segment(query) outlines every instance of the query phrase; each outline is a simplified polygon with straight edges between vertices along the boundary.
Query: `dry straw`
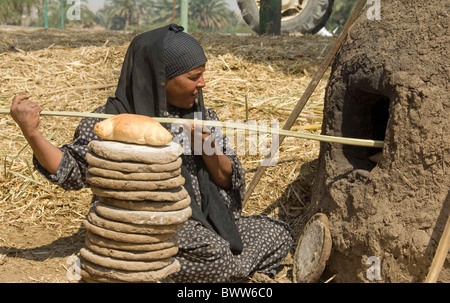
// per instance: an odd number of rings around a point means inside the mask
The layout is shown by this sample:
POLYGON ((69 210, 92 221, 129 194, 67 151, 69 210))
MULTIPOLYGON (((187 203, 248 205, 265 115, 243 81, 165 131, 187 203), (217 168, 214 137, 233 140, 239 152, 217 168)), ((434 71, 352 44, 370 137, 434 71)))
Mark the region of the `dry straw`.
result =
MULTIPOLYGON (((243 36, 193 33, 204 47, 208 60, 205 78, 207 85, 204 90, 206 106, 214 108, 222 121, 277 120, 283 125, 329 49, 336 42, 334 37, 308 36, 243 36)), ((0 108, 9 109, 13 95, 27 94, 46 111, 90 112, 104 103, 109 96, 113 96, 123 60, 129 41, 129 37, 120 45, 97 44, 93 46, 77 44, 75 48, 58 44, 58 40, 49 41, 40 36, 40 48, 33 44, 33 51, 20 43, 20 35, 9 30, 6 34, 0 30, 0 47, 6 38, 15 40, 14 46, 22 51, 0 52, 0 108)), ((15 226, 23 228, 39 227, 57 230, 61 236, 70 236, 78 230, 89 208, 91 193, 89 189, 78 191, 66 191, 44 179, 33 167, 31 150, 14 121, 7 115, 0 115, 0 221, 3 226, 15 226)), ((269 215, 287 222, 296 238, 306 219, 303 215, 309 203, 312 183, 316 169, 319 150, 319 141, 287 137, 280 148, 278 164, 268 168, 244 209, 244 215, 257 214, 269 215)), ((291 130, 300 133, 319 135, 321 129, 323 102, 329 71, 327 71, 291 130)), ((72 141, 74 132, 81 118, 71 118, 52 116, 42 116, 40 126, 41 133, 57 146, 61 146, 72 141)), ((239 157, 247 172, 245 181, 250 181, 263 156, 247 154, 239 157)), ((97 40, 107 41, 106 33, 66 32, 72 44, 86 40, 93 34, 97 40)), ((291 281, 289 257, 285 269, 274 280, 282 282, 291 281)))

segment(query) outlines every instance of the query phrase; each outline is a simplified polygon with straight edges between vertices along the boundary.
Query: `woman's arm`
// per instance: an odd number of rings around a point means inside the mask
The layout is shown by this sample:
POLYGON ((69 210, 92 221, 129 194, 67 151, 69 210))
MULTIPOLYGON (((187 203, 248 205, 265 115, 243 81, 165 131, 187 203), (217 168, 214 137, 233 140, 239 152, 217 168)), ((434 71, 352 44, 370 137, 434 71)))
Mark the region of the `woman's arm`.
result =
POLYGON ((43 167, 49 172, 53 174, 55 173, 61 161, 63 154, 61 150, 45 139, 38 129, 40 120, 39 114, 42 109, 40 106, 30 100, 28 95, 20 95, 14 97, 10 111, 12 117, 20 127, 25 138, 31 147, 36 158, 43 167))

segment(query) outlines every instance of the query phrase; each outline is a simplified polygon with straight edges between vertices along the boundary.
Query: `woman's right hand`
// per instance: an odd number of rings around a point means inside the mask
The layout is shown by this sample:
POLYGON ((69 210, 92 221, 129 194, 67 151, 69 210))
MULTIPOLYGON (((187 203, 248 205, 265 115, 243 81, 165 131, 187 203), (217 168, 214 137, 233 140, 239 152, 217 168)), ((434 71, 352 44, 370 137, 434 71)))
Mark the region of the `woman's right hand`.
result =
POLYGON ((26 95, 18 95, 14 97, 10 110, 10 113, 12 117, 19 126, 23 133, 26 138, 35 135, 38 131, 39 124, 40 120, 40 113, 42 109, 39 105, 30 100, 30 97, 26 95))
POLYGON ((10 110, 11 115, 21 129, 25 137, 38 161, 46 170, 52 174, 55 174, 63 156, 63 152, 58 148, 44 138, 38 129, 40 120, 40 113, 42 109, 39 105, 30 100, 29 96, 25 95, 19 95, 14 97, 10 110))

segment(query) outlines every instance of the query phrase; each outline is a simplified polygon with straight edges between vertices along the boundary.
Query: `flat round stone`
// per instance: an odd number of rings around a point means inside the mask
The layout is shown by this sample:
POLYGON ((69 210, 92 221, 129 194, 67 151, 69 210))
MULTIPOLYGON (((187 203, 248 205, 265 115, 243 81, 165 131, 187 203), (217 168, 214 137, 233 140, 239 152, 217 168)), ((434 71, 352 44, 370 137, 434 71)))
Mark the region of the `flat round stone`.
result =
POLYGON ((88 220, 84 220, 83 223, 86 229, 92 233, 110 239, 122 242, 135 243, 144 244, 148 244, 162 242, 167 240, 174 236, 175 233, 171 234, 158 234, 150 235, 138 234, 126 233, 118 232, 99 227, 93 224, 88 220))
POLYGON ((144 271, 155 270, 163 268, 171 264, 172 262, 172 258, 167 258, 159 260, 147 261, 133 261, 118 259, 100 255, 90 250, 91 249, 81 248, 80 251, 80 258, 81 258, 90 262, 107 268, 123 270, 132 271, 144 271))
POLYGON ((85 238, 85 243, 87 248, 96 253, 100 255, 118 259, 137 261, 148 261, 159 260, 169 258, 175 256, 178 251, 178 247, 174 246, 169 248, 153 251, 146 252, 132 251, 125 251, 102 247, 97 245, 93 243, 87 238, 85 238))
POLYGON ((96 167, 89 165, 87 172, 93 176, 101 177, 110 179, 119 180, 147 181, 158 181, 170 179, 179 176, 181 172, 180 168, 170 171, 154 173, 146 173, 124 172, 118 171, 96 167))
POLYGON ((103 282, 105 282, 109 279, 114 279, 112 280, 118 281, 134 283, 157 282, 167 277, 171 274, 178 272, 180 268, 180 262, 174 258, 171 264, 165 267, 158 270, 146 271, 139 271, 135 272, 131 271, 121 270, 112 269, 99 266, 86 260, 82 260, 81 263, 82 270, 85 270, 88 274, 105 279, 103 282))
POLYGON ((120 208, 114 207, 104 204, 100 202, 96 202, 94 205, 95 211, 101 216, 108 219, 121 222, 137 224, 154 225, 167 225, 180 224, 185 222, 192 215, 192 211, 190 207, 183 209, 175 211, 159 212, 143 211, 125 210, 120 208))
POLYGON ((176 177, 164 180, 147 181, 125 180, 118 180, 101 177, 93 175, 87 171, 86 176, 86 182, 90 185, 98 187, 118 190, 139 191, 155 191, 172 189, 177 188, 183 185, 185 181, 184 177, 180 175, 176 176, 176 177))
POLYGON ((87 237, 91 242, 95 244, 103 247, 121 250, 132 251, 139 251, 143 252, 148 251, 153 251, 173 247, 177 245, 177 239, 176 235, 175 235, 169 239, 162 242, 152 243, 149 244, 133 243, 118 241, 106 238, 95 234, 87 230, 87 237))
POLYGON ((188 193, 183 186, 178 187, 173 189, 154 191, 131 191, 117 190, 92 186, 91 185, 91 189, 94 194, 100 197, 108 197, 115 198, 121 200, 142 201, 146 200, 159 201, 179 201, 187 197, 188 193))
POLYGON ((94 153, 89 151, 86 155, 86 160, 89 165, 95 167, 115 171, 127 173, 155 173, 172 171, 176 170, 180 168, 182 164, 182 160, 179 156, 175 161, 161 164, 157 163, 152 164, 148 164, 136 162, 119 161, 113 161, 99 156, 94 153))
POLYGON ((165 234, 169 233, 172 234, 179 230, 184 224, 164 225, 146 225, 140 224, 126 223, 115 221, 109 220, 100 216, 96 213, 94 208, 91 208, 88 214, 88 220, 93 224, 97 226, 110 230, 124 233, 143 234, 148 234, 152 235, 157 234, 165 234))
POLYGON ((151 164, 156 163, 169 163, 175 161, 184 151, 181 145, 175 142, 170 142, 169 144, 161 146, 153 146, 143 145, 113 141, 99 140, 93 140, 87 146, 92 152, 106 159, 117 161, 127 161, 151 164))
POLYGON ((175 202, 169 202, 147 201, 138 201, 120 200, 112 198, 103 197, 99 197, 100 202, 114 207, 126 209, 130 210, 149 211, 159 211, 159 212, 180 210, 186 208, 190 205, 191 200, 189 195, 185 199, 175 202))

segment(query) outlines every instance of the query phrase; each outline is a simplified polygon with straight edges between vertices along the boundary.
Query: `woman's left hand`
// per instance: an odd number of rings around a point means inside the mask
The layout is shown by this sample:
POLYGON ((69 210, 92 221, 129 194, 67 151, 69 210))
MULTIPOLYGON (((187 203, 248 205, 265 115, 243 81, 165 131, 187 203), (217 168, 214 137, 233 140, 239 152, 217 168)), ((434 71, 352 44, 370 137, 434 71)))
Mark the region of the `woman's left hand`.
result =
MULTIPOLYGON (((196 155, 202 155, 206 153, 208 155, 212 155, 215 151, 215 146, 213 137, 211 131, 200 123, 195 123, 193 124, 185 124, 185 129, 190 130, 190 142, 192 149, 196 155), (206 141, 209 144, 205 144, 206 141)), ((198 119, 193 119, 196 120, 198 119)))
POLYGON ((231 189, 231 181, 232 169, 231 160, 221 151, 217 150, 212 132, 200 123, 194 123, 193 125, 185 124, 183 128, 186 130, 188 136, 188 130, 190 130, 190 142, 195 155, 201 155, 211 176, 215 183, 225 189, 231 189))

